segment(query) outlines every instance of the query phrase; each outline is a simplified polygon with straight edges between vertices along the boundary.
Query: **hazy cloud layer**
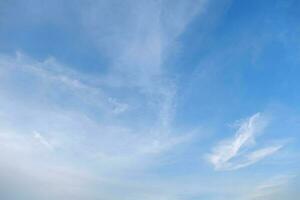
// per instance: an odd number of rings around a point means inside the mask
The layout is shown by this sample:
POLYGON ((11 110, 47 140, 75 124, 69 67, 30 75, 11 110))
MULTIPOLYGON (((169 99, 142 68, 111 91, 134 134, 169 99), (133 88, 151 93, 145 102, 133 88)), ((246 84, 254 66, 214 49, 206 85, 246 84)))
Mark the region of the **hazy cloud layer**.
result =
POLYGON ((7 1, 0 1, 0 199, 9 200, 121 200, 191 200, 196 199, 271 200, 293 199, 298 196, 299 155, 298 134, 300 117, 298 107, 298 51, 297 26, 299 18, 293 8, 298 8, 293 1, 271 3, 264 1, 243 2, 227 0, 220 1, 194 0, 76 0, 72 1, 62 0, 45 1, 29 0, 7 1), (233 136, 228 135, 226 123, 259 111, 262 111, 236 123, 236 130, 233 136), (268 118, 266 113, 274 118, 274 122, 268 118))

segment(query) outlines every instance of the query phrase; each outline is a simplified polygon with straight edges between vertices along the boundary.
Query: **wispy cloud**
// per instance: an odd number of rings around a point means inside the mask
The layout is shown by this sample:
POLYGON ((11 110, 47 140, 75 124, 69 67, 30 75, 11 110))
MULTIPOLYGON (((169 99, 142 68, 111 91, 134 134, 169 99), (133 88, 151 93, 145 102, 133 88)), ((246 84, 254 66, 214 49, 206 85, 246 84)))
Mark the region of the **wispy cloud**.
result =
MULTIPOLYGON (((85 199, 132 200, 141 199, 150 200, 233 199, 245 191, 257 192, 257 196, 245 195, 246 199, 267 197, 270 191, 286 187, 285 176, 257 184, 257 180, 276 171, 261 167, 255 178, 247 171, 227 173, 216 173, 194 158, 209 151, 200 138, 208 136, 209 131, 201 131, 220 125, 210 126, 216 112, 220 118, 233 111, 224 108, 227 104, 215 97, 234 97, 239 114, 243 114, 251 101, 242 104, 248 95, 237 93, 246 86, 260 86, 250 81, 257 71, 247 67, 227 70, 227 65, 248 61, 250 31, 246 28, 247 34, 241 34, 243 18, 236 18, 234 12, 242 13, 237 5, 230 8, 231 0, 218 1, 214 0, 101 0, 78 1, 57 0, 47 1, 23 0, 6 3, 1 7, 0 28, 0 130, 0 199, 81 200, 85 199), (185 84, 193 75, 195 65, 205 71, 199 78, 207 80, 185 84), (231 85, 238 90, 233 96, 227 94, 231 85), (250 76, 244 79, 244 74, 249 72, 250 76), (219 95, 209 95, 216 90, 219 95), (246 81, 240 84, 240 78, 246 81), (213 67, 219 65, 221 70, 213 67), (222 17, 228 10, 229 14, 222 17)), ((224 134, 216 135, 217 144, 206 158, 216 170, 236 170, 252 165, 280 151, 284 146, 282 141, 272 143, 266 134, 262 143, 257 140, 264 131, 269 121, 262 114, 258 113, 239 122, 235 135, 223 140, 224 134)), ((266 106, 260 90, 255 94, 261 107, 266 106)))
MULTIPOLYGON (((177 130, 173 120, 176 113, 176 103, 177 87, 175 82, 164 65, 165 60, 176 47, 176 39, 197 14, 204 8, 205 1, 155 1, 119 1, 120 7, 109 1, 103 0, 82 4, 75 11, 83 34, 91 39, 99 51, 110 60, 108 70, 100 75, 84 74, 72 67, 62 63, 54 57, 38 60, 28 54, 18 52, 14 55, 0 54, 0 121, 1 157, 0 162, 5 164, 1 165, 0 175, 5 174, 13 165, 14 174, 19 173, 12 185, 17 185, 20 177, 25 180, 33 176, 28 191, 43 200, 45 195, 52 199, 97 199, 104 196, 108 199, 120 199, 114 195, 116 190, 124 190, 135 195, 133 199, 154 199, 176 198, 174 191, 155 195, 147 187, 139 186, 144 190, 137 192, 136 187, 128 184, 128 177, 133 176, 133 170, 143 171, 153 164, 160 165, 159 159, 168 152, 176 151, 176 147, 190 140, 192 136, 177 130), (51 191, 39 187, 47 184, 51 185, 51 191), (105 188, 102 192, 94 188, 105 188), (36 187, 40 188, 39 192, 34 191, 36 187), (87 163, 83 167, 80 163, 87 163)), ((0 186, 5 184, 0 181, 0 186)))
POLYGON ((117 86, 125 86, 131 88, 136 88, 136 91, 146 97, 146 104, 150 104, 159 111, 154 114, 157 119, 157 126, 161 126, 168 130, 173 117, 176 104, 177 87, 172 77, 164 64, 170 53, 177 48, 177 39, 185 30, 194 17, 202 12, 207 4, 206 0, 188 1, 140 1, 132 0, 127 2, 118 1, 122 6, 117 7, 110 1, 101 1, 88 8, 90 12, 83 12, 81 23, 88 35, 96 41, 99 50, 112 59, 112 65, 109 70, 107 76, 107 83, 117 86), (109 12, 99 12, 99 8, 111 11, 109 12), (117 15, 112 15, 116 9, 117 15), (110 17, 109 23, 105 18, 110 17))
POLYGON ((263 200, 276 199, 277 195, 280 199, 281 194, 287 192, 286 190, 292 180, 296 178, 296 175, 290 174, 285 174, 283 175, 277 175, 264 181, 254 188, 254 192, 253 190, 249 196, 244 197, 245 199, 254 200, 263 200))
POLYGON ((34 137, 39 143, 43 145, 50 150, 53 150, 54 148, 54 146, 38 132, 36 131, 34 131, 34 137))
POLYGON ((54 57, 50 57, 42 61, 38 61, 20 52, 16 52, 15 56, 0 54, 0 64, 2 67, 2 74, 6 74, 6 78, 9 79, 13 73, 18 74, 24 78, 32 76, 33 80, 28 82, 40 82, 40 86, 36 89, 42 89, 42 87, 46 87, 49 85, 57 88, 56 94, 58 94, 63 92, 73 96, 72 99, 77 99, 84 103, 109 114, 119 114, 123 112, 128 109, 128 105, 115 98, 112 97, 103 90, 99 84, 93 83, 95 78, 84 75, 73 70, 68 66, 66 66, 58 62, 54 57))
MULTIPOLYGON (((125 183, 120 186, 114 181, 100 181, 110 174, 114 174, 110 179, 122 179, 121 176, 127 171, 138 169, 142 170, 148 168, 148 163, 157 163, 156 159, 168 152, 173 150, 177 146, 189 140, 190 136, 173 131, 169 124, 165 127, 155 120, 149 119, 146 112, 138 121, 145 124, 141 127, 129 118, 132 113, 127 113, 127 106, 121 103, 108 92, 88 83, 84 83, 80 80, 65 72, 68 68, 60 64, 61 70, 53 74, 43 67, 43 63, 29 58, 30 62, 11 56, 1 56, 0 63, 1 75, 5 76, 0 87, 0 118, 1 168, 0 175, 4 174, 12 168, 13 173, 27 180, 28 176, 33 177, 28 187, 35 188, 38 183, 54 185, 49 195, 60 199, 69 198, 75 194, 77 199, 85 199, 81 195, 87 197, 94 192, 89 189, 83 190, 79 188, 90 188, 100 185, 104 187, 127 187, 125 183), (90 101, 85 100, 87 96, 95 97, 92 90, 100 91, 107 101, 99 103, 106 105, 99 108, 97 105, 101 98, 90 101), (81 109, 86 104, 101 114, 95 115, 88 109, 81 109), (14 79, 15 76, 22 77, 22 79, 28 81, 26 85, 14 79), (64 91, 64 101, 56 101, 62 91, 64 91), (88 162, 87 166, 82 168, 78 166, 78 162, 88 162), (121 120, 120 113, 128 117, 129 122, 121 120), (108 115, 112 113, 108 120, 100 115, 108 115), (24 90, 29 91, 36 91, 33 93, 21 92, 24 90), (73 86, 73 79, 78 80, 73 86), (89 174, 93 174, 94 178, 90 178, 89 174), (62 184, 54 184, 58 181, 62 184), (61 76, 66 77, 61 80, 61 76), (71 180, 76 179, 76 183, 71 180)), ((156 106, 144 104, 144 109, 156 109, 156 106)), ((47 193, 41 189, 39 192, 30 191, 38 196, 47 193)), ((22 183, 18 176, 13 184, 22 183)), ((137 102, 144 99, 140 96, 135 96, 137 102)), ((162 118, 168 118, 168 114, 162 118)), ((47 66, 52 67, 49 62, 47 66)), ((142 109, 138 114, 143 113, 142 109)), ((0 182, 0 186, 5 183, 0 182)))
POLYGON ((240 126, 235 134, 234 138, 222 141, 214 148, 212 153, 207 156, 210 163, 213 164, 216 170, 234 170, 248 166, 253 164, 275 153, 281 149, 283 145, 272 145, 267 147, 261 148, 256 148, 256 143, 255 139, 264 129, 267 124, 266 120, 260 113, 256 113, 241 123, 240 126))

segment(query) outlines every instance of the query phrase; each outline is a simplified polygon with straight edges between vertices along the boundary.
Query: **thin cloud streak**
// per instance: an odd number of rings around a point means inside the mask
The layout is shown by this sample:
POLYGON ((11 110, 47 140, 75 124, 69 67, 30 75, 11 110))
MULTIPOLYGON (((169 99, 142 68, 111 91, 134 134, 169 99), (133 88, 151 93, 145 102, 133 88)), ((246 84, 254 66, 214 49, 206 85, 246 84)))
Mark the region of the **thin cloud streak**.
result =
POLYGON ((289 185, 292 180, 296 178, 296 175, 288 174, 285 174, 281 175, 277 175, 264 181, 254 188, 250 195, 244 197, 245 199, 250 200, 267 200, 276 199, 276 197, 280 197, 283 193, 284 196, 286 192, 285 189, 290 186, 289 185))
POLYGON ((234 138, 232 139, 222 141, 214 148, 212 153, 207 156, 208 161, 214 166, 215 170, 235 170, 246 167, 255 163, 275 153, 281 149, 284 145, 274 145, 266 147, 259 149, 255 148, 256 143, 255 139, 264 129, 267 124, 267 122, 260 113, 256 113, 243 122, 241 124, 236 133, 234 138))
POLYGON ((54 146, 44 137, 38 132, 34 131, 34 137, 39 143, 43 145, 50 150, 53 150, 54 148, 54 146))

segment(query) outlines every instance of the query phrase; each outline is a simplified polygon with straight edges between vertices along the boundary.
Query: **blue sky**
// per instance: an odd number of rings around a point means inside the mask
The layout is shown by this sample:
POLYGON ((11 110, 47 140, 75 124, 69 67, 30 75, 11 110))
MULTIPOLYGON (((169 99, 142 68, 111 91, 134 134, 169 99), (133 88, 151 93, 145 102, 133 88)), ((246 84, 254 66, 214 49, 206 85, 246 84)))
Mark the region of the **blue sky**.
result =
POLYGON ((0 6, 0 198, 11 200, 87 200, 200 200, 279 200, 294 199, 299 196, 300 143, 299 139, 300 121, 300 81, 300 35, 299 16, 300 2, 296 0, 221 0, 94 0, 82 1, 52 0, 1 0, 0 6))

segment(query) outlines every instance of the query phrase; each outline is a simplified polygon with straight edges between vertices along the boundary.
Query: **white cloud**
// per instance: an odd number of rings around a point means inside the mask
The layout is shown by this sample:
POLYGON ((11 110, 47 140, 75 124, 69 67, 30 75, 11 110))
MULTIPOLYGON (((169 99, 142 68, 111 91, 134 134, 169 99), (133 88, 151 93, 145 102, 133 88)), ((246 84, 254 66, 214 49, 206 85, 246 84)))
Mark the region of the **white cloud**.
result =
POLYGON ((113 113, 118 114, 125 112, 129 108, 128 104, 118 102, 117 100, 113 98, 109 98, 109 102, 113 105, 113 113))
POLYGON ((54 148, 54 146, 38 132, 36 131, 34 131, 34 137, 39 143, 43 145, 50 150, 53 150, 54 148))
POLYGON ((82 11, 82 24, 88 35, 96 41, 96 46, 113 61, 107 76, 107 82, 115 85, 135 88, 138 93, 146 96, 146 104, 152 104, 157 110, 154 117, 160 122, 159 126, 163 126, 167 130, 172 120, 174 112, 176 93, 176 87, 166 68, 164 67, 164 63, 169 54, 176 48, 176 40, 179 35, 183 33, 185 29, 195 16, 203 11, 206 5, 206 0, 202 0, 192 1, 188 0, 184 1, 147 1, 132 0, 128 1, 116 1, 119 6, 115 6, 116 2, 106 1, 93 2, 92 6, 85 7, 82 11), (99 8, 105 10, 104 12, 99 12, 99 8), (118 12, 118 15, 113 14, 118 12))
POLYGON ((285 198, 281 195, 286 195, 284 194, 288 192, 287 187, 288 189, 290 182, 297 176, 290 174, 287 174, 283 175, 277 175, 264 181, 257 186, 251 191, 249 195, 245 195, 244 199, 255 200, 268 200, 280 198, 279 199, 285 198))
POLYGON ((282 145, 274 145, 266 147, 259 149, 255 149, 256 143, 255 139, 260 132, 262 132, 267 123, 266 119, 259 113, 257 113, 252 116, 240 124, 240 126, 235 135, 233 139, 226 140, 222 141, 214 148, 212 153, 207 156, 208 160, 213 164, 216 170, 233 170, 245 167, 253 164, 273 154, 282 148, 282 145))
MULTIPOLYGON (((94 187, 108 187, 112 190, 127 188, 127 190, 135 190, 126 185, 122 176, 129 176, 136 169, 140 170, 147 169, 150 163, 157 163, 156 159, 187 140, 186 136, 182 136, 168 127, 168 132, 158 123, 147 117, 147 113, 143 109, 139 112, 145 114, 139 119, 146 125, 141 127, 129 118, 131 114, 126 105, 121 103, 106 91, 102 91, 103 96, 107 98, 107 104, 101 109, 94 105, 102 98, 87 102, 94 110, 104 115, 112 113, 108 120, 100 116, 93 116, 89 110, 82 109, 75 104, 83 106, 87 103, 85 98, 90 95, 94 98, 91 87, 101 91, 102 90, 81 82, 78 75, 74 86, 74 77, 69 73, 65 73, 66 67, 60 65, 61 71, 53 73, 44 67, 44 62, 39 62, 29 58, 30 62, 23 58, 11 56, 0 56, 0 63, 1 75, 5 74, 0 87, 0 141, 1 145, 0 176, 4 175, 9 172, 14 174, 11 187, 16 187, 17 183, 29 186, 26 191, 36 195, 36 199, 48 199, 44 196, 48 193, 50 199, 95 199, 100 195, 114 196, 112 192, 103 191, 99 192, 94 187), (128 117, 124 121, 119 117, 121 113, 128 117), (63 90, 64 96, 57 101, 63 90), (79 163, 86 163, 83 168, 79 163), (123 183, 118 186, 117 180, 123 183), (21 81, 26 79, 26 85, 21 81), (20 79, 14 79, 17 75, 20 79)), ((141 96, 137 96, 135 101, 140 101, 141 96)), ((51 67, 52 63, 47 62, 47 66, 51 67)), ((146 103, 144 109, 149 109, 146 103)), ((0 185, 5 184, 6 178, 0 185)), ((0 192, 0 196, 4 194, 0 192)))
MULTIPOLYGON (((1 145, 0 176, 12 172, 12 189, 20 182, 27 186, 26 190, 36 196, 28 199, 97 199, 101 198, 108 199, 181 199, 178 190, 184 195, 190 193, 190 187, 180 181, 171 185, 168 179, 162 177, 156 178, 150 183, 146 183, 147 175, 146 171, 154 164, 161 165, 161 157, 173 151, 180 145, 191 140, 192 136, 177 130, 173 120, 176 113, 176 102, 177 88, 164 63, 169 54, 177 47, 177 39, 185 30, 188 25, 205 7, 206 0, 160 1, 117 1, 101 0, 75 4, 81 12, 79 17, 76 9, 72 16, 72 24, 74 14, 83 26, 79 28, 82 34, 90 34, 92 43, 110 59, 108 71, 98 76, 83 74, 61 63, 52 56, 41 61, 18 52, 16 56, 0 55, 0 129, 1 145)), ((56 23, 53 13, 57 14, 51 10, 51 23, 56 23)), ((1 186, 7 183, 3 179, 0 183, 0 199, 1 197, 1 186)), ((43 19, 35 16, 39 22, 43 24, 43 19)), ((45 8, 43 13, 43 17, 47 14, 45 8)), ((19 193, 17 189, 12 193, 19 193)), ((32 0, 30 5, 36 2, 32 0)))

